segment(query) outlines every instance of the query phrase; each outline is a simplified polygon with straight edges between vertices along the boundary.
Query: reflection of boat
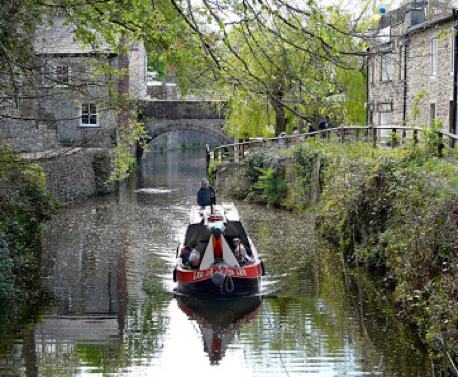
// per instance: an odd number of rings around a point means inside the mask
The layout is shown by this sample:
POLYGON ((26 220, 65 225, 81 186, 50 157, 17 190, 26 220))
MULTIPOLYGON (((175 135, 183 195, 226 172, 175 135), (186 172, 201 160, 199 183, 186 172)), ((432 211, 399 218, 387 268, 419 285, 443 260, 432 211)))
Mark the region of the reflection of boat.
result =
POLYGON ((209 353, 210 362, 214 364, 218 363, 224 356, 226 350, 230 343, 241 326, 254 320, 258 313, 261 302, 261 298, 258 296, 238 298, 234 298, 229 300, 218 300, 216 303, 214 300, 185 296, 177 296, 178 305, 183 312, 187 314, 190 319, 195 320, 198 324, 202 334, 205 352, 209 353))
POLYGON ((260 279, 264 272, 264 266, 251 240, 248 236, 239 218, 239 214, 233 203, 204 208, 192 207, 189 223, 183 243, 177 247, 177 261, 174 273, 174 281, 178 282, 177 292, 191 295, 220 297, 229 296, 244 296, 259 293, 260 279), (184 245, 193 245, 200 254, 201 258, 199 266, 194 268, 184 265, 178 254, 184 245), (239 238, 251 261, 245 264, 239 264, 231 247, 235 238, 239 238))

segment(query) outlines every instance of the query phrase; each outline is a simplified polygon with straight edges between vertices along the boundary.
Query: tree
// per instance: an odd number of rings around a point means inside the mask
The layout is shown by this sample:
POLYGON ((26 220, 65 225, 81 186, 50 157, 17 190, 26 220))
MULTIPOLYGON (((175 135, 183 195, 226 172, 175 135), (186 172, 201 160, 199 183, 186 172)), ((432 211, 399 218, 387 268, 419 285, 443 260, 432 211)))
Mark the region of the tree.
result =
MULTIPOLYGON (((323 113, 336 113, 335 122, 363 123, 365 95, 365 32, 367 23, 362 15, 356 17, 338 8, 328 7, 323 9, 314 1, 308 1, 305 7, 299 8, 281 0, 271 2, 244 0, 240 2, 203 0, 203 7, 197 7, 188 2, 182 13, 190 25, 204 40, 207 34, 202 24, 210 22, 220 30, 212 33, 218 37, 212 48, 213 64, 218 67, 219 79, 227 96, 231 98, 229 111, 228 128, 231 133, 242 137, 273 133, 277 134, 293 127, 301 121, 312 121, 323 113)), ((367 8, 363 6, 363 15, 367 8)))

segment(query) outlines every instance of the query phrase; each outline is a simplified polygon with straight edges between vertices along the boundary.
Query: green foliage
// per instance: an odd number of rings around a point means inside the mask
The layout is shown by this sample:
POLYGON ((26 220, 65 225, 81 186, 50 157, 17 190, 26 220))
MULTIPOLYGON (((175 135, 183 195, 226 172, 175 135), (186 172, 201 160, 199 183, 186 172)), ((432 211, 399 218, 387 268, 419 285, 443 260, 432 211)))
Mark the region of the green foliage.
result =
MULTIPOLYGON (((443 350, 438 341, 444 332, 453 330, 458 323, 458 307, 456 297, 456 277, 451 271, 458 263, 458 225, 456 218, 458 192, 455 184, 458 168, 438 159, 428 152, 415 149, 399 149, 386 155, 378 153, 370 158, 352 159, 347 156, 334 159, 326 168, 318 221, 320 234, 340 247, 348 261, 380 270, 390 284, 396 284, 396 295, 401 308, 400 314, 417 325, 432 351, 440 355, 443 350)), ((449 351, 457 358, 458 350, 449 339, 449 351)))
POLYGON ((402 147, 391 149, 373 149, 369 143, 340 144, 317 141, 287 149, 265 150, 250 154, 249 160, 244 162, 244 175, 250 177, 253 187, 250 198, 261 197, 262 201, 302 210, 305 206, 315 206, 317 217, 317 234, 338 249, 350 264, 363 266, 382 275, 388 287, 393 288, 399 316, 416 325, 433 356, 437 359, 448 353, 447 358, 458 362, 458 343, 454 339, 458 323, 458 295, 457 284, 458 256, 458 169, 456 165, 439 158, 425 149, 402 147), (309 200, 313 186, 319 191, 319 201, 309 200), (279 159, 292 161, 292 165, 285 161, 286 173, 277 168, 279 159))
POLYGON ((412 127, 418 126, 418 121, 420 117, 422 112, 421 109, 422 104, 421 104, 424 99, 426 94, 424 90, 420 90, 415 96, 413 99, 412 104, 410 110, 410 122, 412 127))
POLYGON ((0 169, 0 214, 0 302, 5 302, 14 299, 18 293, 18 287, 32 285, 37 271, 37 255, 39 248, 43 221, 49 218, 56 208, 56 204, 48 193, 43 189, 43 170, 36 164, 29 164, 19 160, 18 156, 7 151, 3 151, 0 155, 1 162, 0 169))
POLYGON ((120 128, 120 142, 116 147, 114 151, 114 164, 112 173, 109 181, 116 181, 122 179, 136 167, 136 158, 133 153, 132 148, 134 146, 138 146, 146 150, 147 144, 146 146, 147 134, 142 123, 138 123, 131 119, 127 128, 120 128))
MULTIPOLYGON (((316 123, 316 118, 325 114, 330 115, 333 123, 365 124, 366 79, 363 61, 355 55, 339 54, 339 51, 361 51, 366 47, 344 32, 351 26, 351 16, 337 7, 320 12, 311 12, 306 22, 302 24, 300 17, 287 20, 289 26, 279 23, 277 32, 281 39, 267 31, 265 26, 254 23, 245 29, 235 27, 227 34, 226 45, 237 49, 237 59, 229 52, 223 55, 224 72, 221 79, 231 84, 225 85, 226 95, 231 97, 227 114, 227 131, 239 138, 276 135, 285 130, 291 131, 293 127, 302 125, 305 119, 316 123), (321 38, 310 38, 310 34, 297 33, 296 27, 302 29, 304 24, 321 38), (298 48, 304 45, 305 38, 307 49, 298 48)), ((271 17, 279 17, 273 11, 271 17)), ((317 5, 309 5, 313 10, 317 5)))
POLYGON ((221 165, 221 162, 214 160, 213 159, 210 163, 208 170, 208 178, 210 181, 214 181, 216 173, 217 170, 219 165, 221 165))
POLYGON ((282 176, 281 172, 277 169, 270 167, 266 169, 258 168, 260 174, 257 181, 253 186, 255 190, 259 190, 261 193, 262 199, 270 205, 273 206, 279 206, 285 197, 287 191, 287 187, 286 182, 282 176))
POLYGON ((443 124, 441 120, 435 120, 431 126, 422 130, 422 135, 425 141, 425 145, 429 153, 431 153, 437 156, 441 156, 443 147, 444 147, 440 132, 438 132, 443 130, 443 124))

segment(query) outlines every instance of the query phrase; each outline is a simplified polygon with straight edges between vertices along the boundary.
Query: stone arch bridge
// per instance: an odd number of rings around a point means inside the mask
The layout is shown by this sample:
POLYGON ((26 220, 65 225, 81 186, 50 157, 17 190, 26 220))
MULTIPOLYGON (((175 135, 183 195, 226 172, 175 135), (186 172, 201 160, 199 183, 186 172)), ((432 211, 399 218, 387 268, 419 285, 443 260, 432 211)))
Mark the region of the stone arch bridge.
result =
POLYGON ((222 144, 228 143, 232 140, 224 131, 224 114, 226 107, 226 101, 177 100, 152 100, 150 101, 141 101, 139 108, 139 120, 142 121, 151 141, 161 135, 175 131, 196 131, 203 134, 208 135, 222 144))

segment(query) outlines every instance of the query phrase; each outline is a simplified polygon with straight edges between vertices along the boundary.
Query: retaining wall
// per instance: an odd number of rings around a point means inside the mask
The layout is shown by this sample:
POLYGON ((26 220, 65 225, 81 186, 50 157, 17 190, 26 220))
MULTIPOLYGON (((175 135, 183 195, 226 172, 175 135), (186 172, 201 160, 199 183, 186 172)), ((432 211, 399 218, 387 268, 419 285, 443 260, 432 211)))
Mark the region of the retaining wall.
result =
POLYGON ((34 161, 40 163, 45 172, 47 189, 56 199, 64 203, 88 197, 95 194, 108 192, 114 190, 114 185, 106 182, 111 172, 111 150, 99 148, 64 148, 45 152, 24 154, 22 157, 32 162, 34 161))

